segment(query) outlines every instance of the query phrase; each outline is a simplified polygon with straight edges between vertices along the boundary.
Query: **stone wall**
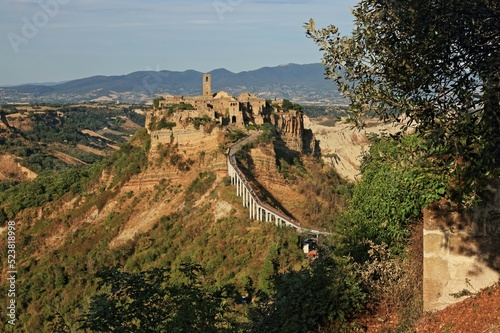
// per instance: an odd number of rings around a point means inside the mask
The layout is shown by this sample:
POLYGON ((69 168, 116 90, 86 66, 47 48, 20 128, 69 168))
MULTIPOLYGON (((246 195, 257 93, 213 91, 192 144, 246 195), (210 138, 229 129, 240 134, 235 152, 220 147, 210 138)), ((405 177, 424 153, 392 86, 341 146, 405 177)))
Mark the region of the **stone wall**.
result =
POLYGON ((470 212, 461 211, 453 207, 444 200, 433 207, 424 211, 424 239, 423 290, 424 310, 426 311, 442 309, 463 299, 463 297, 474 293, 481 289, 500 281, 500 191, 498 191, 495 200, 490 204, 470 212))

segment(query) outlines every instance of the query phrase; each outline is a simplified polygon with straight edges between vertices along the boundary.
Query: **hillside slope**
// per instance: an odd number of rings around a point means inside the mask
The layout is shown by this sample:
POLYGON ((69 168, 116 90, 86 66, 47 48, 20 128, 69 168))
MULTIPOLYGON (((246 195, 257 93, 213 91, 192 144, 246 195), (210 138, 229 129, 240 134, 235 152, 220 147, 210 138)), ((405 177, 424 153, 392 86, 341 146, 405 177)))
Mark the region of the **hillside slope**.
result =
MULTIPOLYGON (((94 275, 103 269, 119 264, 132 273, 158 267, 170 267, 174 273, 186 262, 201 264, 206 272, 207 279, 222 285, 231 285, 237 294, 248 295, 248 289, 263 290, 268 287, 267 279, 274 271, 274 264, 282 270, 300 266, 307 262, 302 252, 298 235, 294 230, 277 228, 273 225, 249 220, 247 211, 243 208, 234 188, 226 182, 225 157, 218 147, 224 136, 214 132, 207 144, 202 158, 197 148, 180 150, 174 145, 159 147, 148 152, 148 139, 143 130, 109 159, 94 180, 89 180, 84 191, 80 193, 67 193, 57 200, 39 207, 28 208, 16 216, 18 285, 22 290, 18 297, 18 324, 16 329, 41 332, 53 332, 56 324, 62 322, 74 331, 79 327, 78 320, 87 308, 90 297, 95 294, 98 281, 94 275)), ((6 237, 1 237, 0 246, 6 247, 6 237)), ((6 258, 2 257, 1 262, 5 275, 6 258)), ((7 326, 2 321, 0 330, 5 331, 7 326)))
POLYGON ((424 317, 416 324, 415 331, 419 333, 447 332, 466 333, 474 332, 481 333, 500 333, 500 284, 483 290, 463 301, 450 306, 444 310, 429 314, 424 317))

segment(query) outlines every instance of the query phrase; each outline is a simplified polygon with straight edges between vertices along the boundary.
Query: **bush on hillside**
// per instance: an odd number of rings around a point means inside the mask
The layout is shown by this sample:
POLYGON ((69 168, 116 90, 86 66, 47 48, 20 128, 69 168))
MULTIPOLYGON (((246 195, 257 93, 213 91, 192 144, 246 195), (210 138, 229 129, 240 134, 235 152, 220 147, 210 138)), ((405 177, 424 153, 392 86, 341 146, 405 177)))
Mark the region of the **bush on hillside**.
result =
POLYGON ((377 244, 387 244, 393 253, 402 254, 405 247, 405 241, 409 235, 409 225, 414 222, 420 217, 422 208, 437 200, 445 194, 447 181, 446 177, 436 169, 430 167, 428 161, 414 154, 415 147, 421 143, 417 136, 406 136, 398 140, 387 138, 381 138, 375 139, 368 155, 365 156, 361 166, 362 180, 354 187, 352 199, 349 204, 350 208, 342 214, 337 224, 337 232, 340 236, 338 250, 343 254, 352 255, 359 263, 368 259, 368 252, 369 248, 365 240, 369 240, 377 244))

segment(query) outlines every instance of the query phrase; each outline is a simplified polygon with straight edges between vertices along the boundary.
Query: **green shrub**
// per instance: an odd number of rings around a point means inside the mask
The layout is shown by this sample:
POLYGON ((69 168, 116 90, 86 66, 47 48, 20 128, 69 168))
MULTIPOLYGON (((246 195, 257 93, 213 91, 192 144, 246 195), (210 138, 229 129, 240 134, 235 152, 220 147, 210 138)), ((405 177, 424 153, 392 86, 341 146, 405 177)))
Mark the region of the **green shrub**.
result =
POLYGON ((172 130, 176 125, 176 123, 174 122, 167 122, 165 118, 162 117, 160 121, 157 124, 155 130, 167 129, 172 130))
POLYGON ((364 302, 365 296, 360 285, 356 271, 348 259, 334 259, 327 256, 321 256, 308 266, 296 271, 288 271, 273 275, 270 280, 273 291, 270 296, 262 295, 256 305, 250 309, 250 332, 288 332, 305 333, 313 331, 332 322, 346 322, 356 311, 360 310, 364 302))
POLYGON ((211 172, 203 172, 199 173, 199 175, 190 185, 185 192, 187 197, 193 194, 204 194, 213 183, 215 181, 216 177, 215 173, 211 172))
POLYGON ((414 156, 414 147, 420 143, 416 136, 405 136, 399 141, 386 138, 377 139, 364 159, 361 166, 362 180, 354 187, 353 196, 349 204, 350 208, 340 216, 337 226, 337 231, 341 236, 339 247, 340 253, 353 255, 357 261, 362 262, 367 259, 368 247, 365 240, 370 240, 377 244, 387 244, 393 253, 402 253, 405 246, 405 241, 409 235, 409 225, 419 218, 422 208, 438 199, 445 194, 447 180, 443 174, 436 170, 429 167, 430 163, 420 156, 414 156))
POLYGON ((263 144, 268 144, 274 142, 275 140, 274 130, 271 124, 267 123, 266 123, 261 126, 262 132, 259 136, 258 141, 263 144))
POLYGON ((203 278, 204 272, 201 266, 183 263, 179 269, 186 282, 182 283, 176 282, 168 269, 155 269, 140 272, 136 274, 124 272, 119 266, 101 271, 96 275, 100 280, 100 293, 92 297, 88 311, 81 318, 81 329, 96 332, 109 332, 113 331, 128 332, 233 332, 234 330, 230 314, 230 297, 224 288, 216 288, 206 285, 203 278))
POLYGON ((230 142, 234 142, 233 143, 239 140, 245 136, 245 134, 240 130, 233 130, 229 132, 227 136, 230 142))
POLYGON ((195 129, 198 130, 199 130, 200 126, 205 125, 211 123, 211 119, 206 115, 202 116, 204 117, 196 117, 191 119, 191 123, 192 122, 195 129))
POLYGON ((153 101, 153 104, 154 108, 158 109, 159 107, 160 101, 162 101, 166 99, 162 96, 160 96, 156 97, 153 101))

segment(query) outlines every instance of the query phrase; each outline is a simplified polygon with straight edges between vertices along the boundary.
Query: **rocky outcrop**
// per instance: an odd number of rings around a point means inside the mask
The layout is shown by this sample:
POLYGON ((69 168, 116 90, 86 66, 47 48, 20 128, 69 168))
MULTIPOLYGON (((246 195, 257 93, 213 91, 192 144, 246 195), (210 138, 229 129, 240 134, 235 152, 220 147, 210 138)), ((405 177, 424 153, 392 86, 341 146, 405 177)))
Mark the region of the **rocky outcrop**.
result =
POLYGON ((301 137, 304 129, 303 114, 304 113, 292 110, 288 112, 279 112, 272 118, 273 124, 277 130, 281 135, 293 137, 301 137))
POLYGON ((178 145, 179 150, 184 151, 188 151, 195 154, 201 151, 206 151, 213 150, 218 148, 219 139, 222 131, 219 127, 215 127, 209 130, 200 125, 200 129, 195 129, 193 125, 189 125, 184 127, 175 127, 172 129, 164 129, 151 132, 151 148, 153 152, 157 149, 159 144, 168 144, 172 143, 178 145))
POLYGON ((271 117, 271 123, 275 126, 278 136, 285 144, 288 149, 298 152, 298 153, 311 154, 315 155, 319 153, 318 148, 317 141, 311 131, 305 128, 304 123, 304 116, 302 112, 293 110, 286 112, 279 112, 271 117))
POLYGON ((172 180, 178 180, 183 177, 188 170, 203 170, 207 169, 219 173, 225 173, 227 168, 226 161, 224 153, 220 151, 219 144, 223 141, 224 133, 220 127, 214 127, 210 124, 200 125, 197 130, 192 124, 185 125, 179 124, 172 129, 163 129, 154 131, 150 131, 151 139, 151 147, 148 158, 150 165, 147 170, 135 176, 124 186, 128 187, 147 188, 153 187, 163 179, 172 180))
POLYGON ((16 156, 9 154, 5 154, 0 156, 0 181, 7 180, 14 180, 21 181, 32 180, 36 178, 37 174, 29 169, 22 166, 17 160, 18 159, 16 156))
POLYGON ((353 129, 351 124, 342 122, 338 122, 333 126, 326 126, 318 124, 312 121, 306 116, 304 116, 304 124, 306 128, 310 128, 314 134, 314 140, 317 144, 316 151, 320 151, 325 162, 330 163, 337 171, 343 177, 353 181, 359 176, 359 168, 363 154, 368 151, 370 146, 369 135, 385 135, 394 134, 402 130, 401 128, 392 124, 374 123, 362 130, 353 129))
POLYGON ((250 156, 252 161, 255 174, 258 179, 272 181, 283 181, 282 176, 279 172, 276 163, 276 155, 273 149, 268 146, 263 147, 254 148, 250 150, 250 156))

